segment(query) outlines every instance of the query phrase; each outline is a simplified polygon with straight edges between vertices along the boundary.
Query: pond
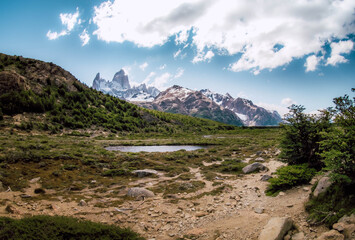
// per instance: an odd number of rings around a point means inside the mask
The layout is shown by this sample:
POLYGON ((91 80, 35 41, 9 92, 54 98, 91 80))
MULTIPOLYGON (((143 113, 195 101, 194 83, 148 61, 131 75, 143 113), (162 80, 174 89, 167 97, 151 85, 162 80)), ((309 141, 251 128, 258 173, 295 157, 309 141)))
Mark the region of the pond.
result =
POLYGON ((181 150, 192 151, 200 149, 204 149, 208 147, 204 146, 200 146, 186 145, 160 145, 158 146, 111 146, 104 148, 107 150, 112 151, 131 152, 172 152, 181 150))

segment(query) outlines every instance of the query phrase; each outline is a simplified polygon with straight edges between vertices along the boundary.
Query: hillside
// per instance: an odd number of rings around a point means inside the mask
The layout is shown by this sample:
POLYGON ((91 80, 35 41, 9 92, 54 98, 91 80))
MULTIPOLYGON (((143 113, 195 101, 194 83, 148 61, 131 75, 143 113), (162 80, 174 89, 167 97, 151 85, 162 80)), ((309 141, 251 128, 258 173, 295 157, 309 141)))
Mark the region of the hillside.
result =
POLYGON ((151 110, 147 110, 112 96, 107 95, 90 88, 80 82, 69 72, 54 64, 32 59, 1 54, 0 59, 0 116, 5 119, 5 124, 15 124, 14 115, 19 114, 32 114, 20 123, 19 127, 25 129, 35 128, 56 132, 64 128, 75 129, 96 129, 101 128, 115 132, 119 131, 152 132, 170 132, 190 130, 198 130, 220 128, 230 128, 230 126, 203 119, 194 118, 186 116, 159 112, 151 110))

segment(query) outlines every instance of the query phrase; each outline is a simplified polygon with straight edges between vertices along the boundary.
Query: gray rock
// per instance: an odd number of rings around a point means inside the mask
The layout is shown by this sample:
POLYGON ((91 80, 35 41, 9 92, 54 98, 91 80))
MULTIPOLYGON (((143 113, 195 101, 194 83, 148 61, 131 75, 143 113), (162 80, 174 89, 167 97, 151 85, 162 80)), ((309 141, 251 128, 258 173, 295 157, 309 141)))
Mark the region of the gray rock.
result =
POLYGON ((146 197, 153 197, 154 195, 154 193, 153 192, 148 190, 144 188, 132 187, 134 188, 130 188, 127 193, 127 196, 132 197, 140 198, 141 197, 145 198, 146 197))
POLYGON ((326 191, 331 185, 332 183, 329 177, 325 176, 326 177, 322 177, 319 181, 316 188, 313 193, 314 196, 317 197, 322 193, 326 191))
POLYGON ((271 218, 267 224, 263 229, 259 237, 259 240, 282 240, 283 238, 286 234, 292 227, 293 223, 292 219, 288 217, 273 217, 275 218, 271 218))
POLYGON ((263 175, 260 180, 263 181, 268 181, 269 179, 274 178, 272 176, 268 175, 263 175))
POLYGON ((155 170, 149 169, 144 169, 142 170, 136 170, 131 172, 137 176, 137 177, 142 178, 147 176, 156 175, 159 173, 155 170))
POLYGON ((256 158, 254 161, 257 162, 265 162, 265 159, 261 157, 256 158))
POLYGON ((335 230, 331 230, 331 231, 326 232, 321 235, 321 236, 316 239, 318 240, 344 240, 344 235, 340 234, 339 232, 335 230))
POLYGON ((264 208, 254 208, 254 212, 258 214, 260 214, 264 213, 264 208))
POLYGON ((81 199, 78 205, 81 206, 87 206, 87 205, 86 201, 82 199, 82 201, 81 199))
POLYGON ((253 163, 249 165, 248 165, 242 169, 243 173, 248 174, 246 173, 251 173, 257 171, 264 170, 268 169, 263 164, 256 162, 254 163, 253 163))

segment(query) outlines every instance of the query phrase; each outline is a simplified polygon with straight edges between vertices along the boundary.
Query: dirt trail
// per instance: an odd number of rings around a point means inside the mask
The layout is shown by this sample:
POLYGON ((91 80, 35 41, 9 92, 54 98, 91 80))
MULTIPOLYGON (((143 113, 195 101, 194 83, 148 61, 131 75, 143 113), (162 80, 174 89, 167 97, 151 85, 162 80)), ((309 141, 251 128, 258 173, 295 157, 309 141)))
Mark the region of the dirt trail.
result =
MULTIPOLYGON (((304 232, 307 239, 313 239, 327 229, 320 227, 310 227, 306 221, 306 214, 304 210, 304 203, 310 194, 310 186, 302 186, 285 192, 276 197, 267 197, 264 193, 268 183, 260 180, 261 176, 273 172, 283 164, 272 159, 264 164, 269 168, 268 172, 245 175, 238 179, 228 179, 220 180, 221 183, 230 185, 232 188, 226 188, 219 196, 207 195, 200 198, 192 198, 199 194, 209 192, 217 188, 211 181, 205 180, 199 168, 190 168, 190 173, 195 176, 195 180, 204 181, 206 185, 203 189, 193 193, 176 194, 177 199, 163 198, 160 193, 156 197, 142 201, 127 201, 122 204, 118 203, 108 207, 97 207, 99 203, 104 204, 117 201, 117 197, 113 196, 111 189, 111 195, 94 193, 92 189, 86 189, 72 199, 64 199, 58 194, 50 200, 32 200, 21 197, 22 192, 4 192, 0 193, 3 204, 0 208, 0 216, 9 216, 4 207, 10 204, 15 207, 15 212, 9 215, 16 217, 40 214, 74 216, 84 219, 130 227, 148 239, 176 239, 185 235, 185 239, 257 239, 262 229, 271 217, 291 216, 299 230, 304 232), (78 204, 80 199, 84 199, 86 203, 78 204)), ((157 178, 144 178, 131 183, 132 186, 152 187, 166 180, 177 179, 163 176, 157 178)), ((25 193, 33 196, 33 190, 41 185, 35 181, 25 193)), ((122 192, 117 195, 125 194, 122 192)))

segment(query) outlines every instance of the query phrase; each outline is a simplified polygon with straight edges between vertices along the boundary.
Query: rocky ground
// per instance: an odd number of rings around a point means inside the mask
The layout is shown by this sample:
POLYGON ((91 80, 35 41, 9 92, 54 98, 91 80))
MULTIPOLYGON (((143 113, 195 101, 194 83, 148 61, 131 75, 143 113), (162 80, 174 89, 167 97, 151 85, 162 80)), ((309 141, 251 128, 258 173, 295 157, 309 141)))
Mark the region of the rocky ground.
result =
POLYGON ((176 239, 180 238, 191 239, 257 239, 262 229, 272 217, 289 217, 293 220, 297 231, 304 233, 304 239, 315 239, 328 229, 321 226, 315 227, 308 224, 306 220, 307 215, 304 209, 304 204, 310 193, 311 185, 301 186, 285 192, 281 192, 277 197, 266 197, 264 192, 268 183, 261 180, 263 175, 269 175, 282 165, 281 161, 271 160, 262 164, 268 167, 268 171, 245 175, 238 178, 228 178, 228 174, 217 180, 226 186, 223 191, 212 194, 219 186, 203 178, 199 168, 190 168, 190 173, 194 175, 196 180, 204 181, 205 185, 203 189, 192 193, 172 194, 164 197, 158 193, 154 197, 142 199, 126 198, 124 202, 122 200, 129 187, 142 187, 150 189, 165 180, 178 179, 166 177, 160 174, 156 177, 145 177, 133 182, 128 187, 123 188, 117 183, 104 193, 95 192, 95 189, 86 189, 79 191, 70 198, 63 198, 60 192, 46 190, 47 197, 42 199, 38 195, 34 194, 34 190, 41 187, 41 179, 33 179, 25 192, 17 192, 9 190, 0 194, 2 205, 0 209, 0 214, 4 216, 19 217, 40 214, 73 216, 94 221, 129 227, 140 233, 148 239, 176 239))

